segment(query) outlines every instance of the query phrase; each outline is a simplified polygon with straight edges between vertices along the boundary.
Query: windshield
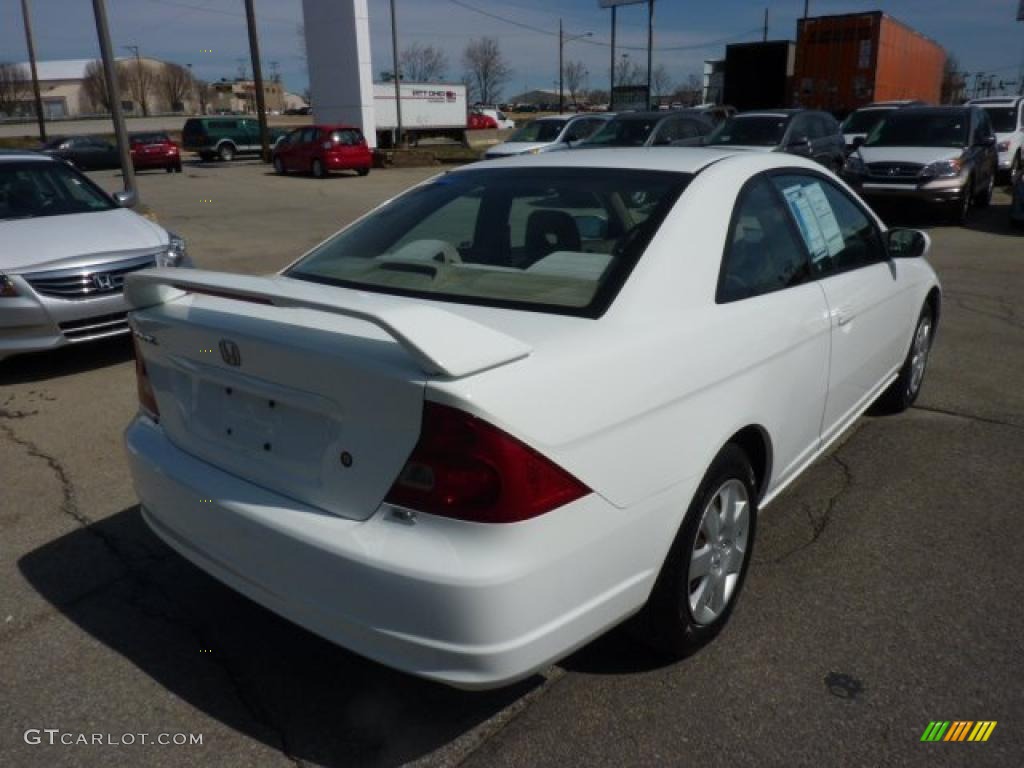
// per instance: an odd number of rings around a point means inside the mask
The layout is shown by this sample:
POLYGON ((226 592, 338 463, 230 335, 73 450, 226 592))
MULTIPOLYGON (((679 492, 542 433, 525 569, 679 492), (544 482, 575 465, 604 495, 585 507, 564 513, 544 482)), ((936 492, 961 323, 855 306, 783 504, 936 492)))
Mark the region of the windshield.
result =
POLYGON ((866 134, 872 130, 875 126, 879 122, 896 109, 891 108, 889 109, 874 109, 858 110, 849 115, 842 124, 841 132, 845 134, 866 134))
POLYGON ((582 143, 589 145, 631 147, 644 146, 659 120, 652 118, 650 119, 613 119, 582 143))
POLYGON ((110 210, 116 206, 99 188, 62 162, 42 162, 38 163, 0 163, 0 220, 40 217, 110 210))
POLYGON ((686 174, 615 169, 551 168, 470 170, 441 176, 400 196, 315 249, 286 273, 290 277, 353 288, 457 302, 597 317, 607 308, 666 214, 692 177, 686 174))
POLYGON ((563 120, 534 120, 524 126, 514 133, 507 141, 512 142, 552 142, 556 140, 567 121, 563 120))
POLYGON ((775 146, 781 143, 788 123, 788 117, 782 116, 737 116, 731 118, 720 125, 712 132, 705 143, 711 145, 766 146, 775 146))
POLYGON ((993 130, 997 133, 1009 133, 1017 130, 1017 107, 984 107, 990 118, 993 130))
POLYGON ((865 147, 903 146, 918 147, 963 147, 967 145, 970 120, 970 115, 967 111, 951 113, 918 113, 908 110, 899 110, 877 126, 869 133, 864 143, 865 147))

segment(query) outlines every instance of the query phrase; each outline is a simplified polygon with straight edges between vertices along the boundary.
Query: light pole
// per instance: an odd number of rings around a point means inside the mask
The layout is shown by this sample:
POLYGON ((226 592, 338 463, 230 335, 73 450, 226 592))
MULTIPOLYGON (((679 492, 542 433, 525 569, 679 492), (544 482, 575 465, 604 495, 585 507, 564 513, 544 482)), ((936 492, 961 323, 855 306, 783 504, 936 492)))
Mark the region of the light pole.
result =
POLYGON ((649 0, 648 11, 648 33, 647 56, 647 108, 650 109, 651 105, 652 73, 653 55, 653 29, 654 7, 654 0, 649 0))
POLYGON ((403 131, 402 118, 401 91, 401 80, 399 64, 399 58, 397 20, 395 6, 395 0, 390 0, 391 22, 393 57, 393 67, 396 113, 396 125, 395 146, 402 146, 403 131))
POLYGON ((261 157, 264 163, 270 162, 270 153, 264 90, 257 31, 253 4, 253 0, 245 0, 246 14, 254 81, 258 121, 259 125, 261 148, 261 157))
POLYGON ((40 142, 45 142, 47 138, 46 134, 44 114, 38 77, 34 41, 28 0, 21 1, 26 40, 29 57, 35 104, 40 137, 40 142))
POLYGON ((138 203, 138 193, 121 103, 120 84, 117 77, 104 0, 93 0, 94 12, 108 96, 117 142, 125 190, 130 196, 132 206, 138 203))
POLYGON ((565 37, 561 17, 559 23, 559 59, 558 63, 559 71, 559 77, 558 81, 559 89, 559 115, 564 111, 564 89, 563 85, 564 73, 563 61, 565 44, 574 40, 591 37, 593 33, 591 32, 565 37))

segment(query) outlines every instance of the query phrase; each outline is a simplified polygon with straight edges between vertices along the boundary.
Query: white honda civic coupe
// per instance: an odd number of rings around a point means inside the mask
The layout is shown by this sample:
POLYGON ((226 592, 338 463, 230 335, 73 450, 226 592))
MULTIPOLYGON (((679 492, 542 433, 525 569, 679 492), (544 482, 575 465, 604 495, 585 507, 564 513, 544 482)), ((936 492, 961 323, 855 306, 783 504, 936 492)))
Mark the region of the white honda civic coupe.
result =
POLYGON ((920 231, 887 229, 847 186, 819 165, 793 156, 702 149, 560 152, 481 163, 433 178, 377 208, 272 277, 253 277, 194 270, 151 270, 128 277, 141 409, 125 435, 143 518, 164 541, 202 569, 268 608, 350 650, 410 673, 468 689, 503 685, 535 672, 639 611, 649 641, 679 657, 713 637, 730 617, 750 562, 758 514, 878 398, 892 411, 909 407, 919 392, 940 310, 940 285, 924 257, 930 242, 920 231))

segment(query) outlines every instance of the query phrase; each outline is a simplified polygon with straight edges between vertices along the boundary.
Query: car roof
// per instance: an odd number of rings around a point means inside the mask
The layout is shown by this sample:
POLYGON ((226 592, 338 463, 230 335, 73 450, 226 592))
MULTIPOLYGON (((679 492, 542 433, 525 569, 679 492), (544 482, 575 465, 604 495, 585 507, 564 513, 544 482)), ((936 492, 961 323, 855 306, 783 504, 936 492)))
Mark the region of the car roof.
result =
POLYGON ((12 149, 0 149, 0 163, 5 162, 35 160, 55 163, 56 159, 50 156, 30 150, 12 149))
POLYGON ((962 106, 916 106, 908 107, 898 110, 896 114, 919 114, 948 115, 963 114, 971 111, 972 106, 977 105, 964 105, 962 106))
POLYGON ((719 148, 675 147, 671 148, 593 148, 543 153, 532 155, 518 155, 471 164, 450 172, 455 173, 469 172, 482 166, 507 167, 556 167, 664 171, 693 174, 719 160, 741 154, 742 150, 719 148))
POLYGON ((1013 105, 1021 101, 1024 97, 1018 96, 1005 96, 1001 97, 988 97, 970 100, 964 106, 1007 105, 1013 105))
POLYGON ((807 112, 815 112, 818 110, 792 109, 772 109, 770 110, 753 110, 739 113, 731 117, 735 118, 756 117, 774 117, 778 118, 785 117, 791 117, 797 114, 807 112))

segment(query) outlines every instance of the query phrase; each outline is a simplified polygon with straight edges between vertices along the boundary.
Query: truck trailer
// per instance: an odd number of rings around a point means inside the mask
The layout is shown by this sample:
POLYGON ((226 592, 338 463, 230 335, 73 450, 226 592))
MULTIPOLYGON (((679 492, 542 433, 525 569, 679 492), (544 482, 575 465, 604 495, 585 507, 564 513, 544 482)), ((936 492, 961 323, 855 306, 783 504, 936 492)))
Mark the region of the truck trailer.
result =
MULTIPOLYGON (((402 129, 407 141, 414 145, 422 138, 448 138, 462 142, 467 125, 468 109, 466 87, 462 84, 418 83, 401 82, 400 87, 402 114, 402 129)), ((374 98, 377 140, 377 146, 385 148, 395 146, 397 127, 397 112, 395 104, 395 87, 393 83, 374 83, 374 98)))
POLYGON ((827 110, 840 117, 871 102, 901 100, 919 100, 934 104, 939 104, 946 52, 939 44, 880 10, 861 13, 813 17, 799 19, 791 105, 827 110))

